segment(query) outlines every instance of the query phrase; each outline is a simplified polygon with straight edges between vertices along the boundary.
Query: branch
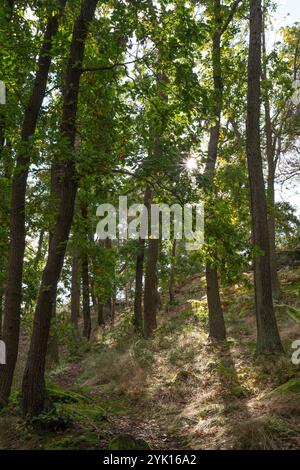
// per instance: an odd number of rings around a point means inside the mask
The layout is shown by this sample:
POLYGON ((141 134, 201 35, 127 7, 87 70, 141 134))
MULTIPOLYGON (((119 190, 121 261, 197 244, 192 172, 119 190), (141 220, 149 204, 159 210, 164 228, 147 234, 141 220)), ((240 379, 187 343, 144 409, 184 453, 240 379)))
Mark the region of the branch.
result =
POLYGON ((220 34, 223 35, 226 31, 234 16, 239 5, 243 0, 236 0, 233 4, 230 12, 221 30, 220 34))
POLYGON ((94 67, 81 69, 81 73, 88 72, 109 71, 119 67, 125 67, 128 65, 139 62, 143 61, 147 56, 148 54, 147 55, 140 58, 137 58, 133 60, 126 62, 119 63, 115 63, 111 65, 102 67, 94 67))

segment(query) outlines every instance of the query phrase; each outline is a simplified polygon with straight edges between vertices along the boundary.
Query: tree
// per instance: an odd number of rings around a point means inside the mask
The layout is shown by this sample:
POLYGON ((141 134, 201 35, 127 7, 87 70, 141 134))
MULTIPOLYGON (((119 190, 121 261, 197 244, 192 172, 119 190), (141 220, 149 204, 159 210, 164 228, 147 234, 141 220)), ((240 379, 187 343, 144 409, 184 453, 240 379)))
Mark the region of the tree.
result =
POLYGON ((44 377, 45 363, 53 303, 55 299, 55 292, 64 261, 65 252, 73 217, 77 189, 74 156, 76 129, 76 121, 81 72, 84 57, 85 45, 90 24, 94 16, 98 0, 82 0, 80 12, 74 26, 69 58, 65 78, 61 132, 66 141, 67 158, 62 164, 62 187, 55 226, 53 230, 53 236, 46 265, 43 274, 35 312, 34 325, 26 367, 24 373, 22 387, 22 405, 24 414, 31 416, 37 415, 44 408, 45 390, 44 377))
POLYGON ((254 273, 257 331, 257 347, 256 351, 258 355, 265 354, 281 353, 283 349, 281 343, 273 306, 271 273, 270 266, 270 251, 267 218, 267 207, 262 165, 260 138, 260 100, 262 60, 262 11, 261 0, 250 0, 250 33, 248 67, 248 93, 247 98, 248 102, 247 113, 247 157, 251 203, 252 231, 253 243, 255 248, 254 273))
POLYGON ((51 63, 51 56, 52 42, 58 30, 59 18, 62 9, 66 5, 66 0, 64 0, 61 5, 59 13, 50 14, 39 56, 36 76, 29 101, 25 111, 21 134, 21 140, 20 149, 16 159, 16 166, 12 184, 11 197, 10 242, 7 280, 6 285, 4 308, 3 337, 7 350, 7 364, 1 367, 0 380, 0 395, 1 401, 6 402, 9 397, 17 358, 19 339, 22 280, 25 245, 25 201, 27 182, 30 160, 31 145, 30 140, 36 129, 39 114, 45 95, 48 76, 51 63))
MULTIPOLYGON (((223 82, 221 57, 222 53, 221 44, 221 40, 229 25, 232 20, 240 1, 235 1, 225 22, 223 21, 221 0, 214 0, 212 11, 213 24, 212 45, 212 57, 213 79, 214 86, 213 93, 213 116, 215 123, 211 126, 209 140, 206 164, 204 174, 207 181, 207 189, 209 193, 212 189, 217 161, 221 127, 221 117, 223 105, 223 82)), ((207 261, 206 268, 207 295, 209 318, 209 331, 210 337, 219 340, 224 340, 226 337, 226 331, 220 296, 218 274, 218 270, 216 264, 218 255, 216 249, 214 255, 215 261, 207 261)))

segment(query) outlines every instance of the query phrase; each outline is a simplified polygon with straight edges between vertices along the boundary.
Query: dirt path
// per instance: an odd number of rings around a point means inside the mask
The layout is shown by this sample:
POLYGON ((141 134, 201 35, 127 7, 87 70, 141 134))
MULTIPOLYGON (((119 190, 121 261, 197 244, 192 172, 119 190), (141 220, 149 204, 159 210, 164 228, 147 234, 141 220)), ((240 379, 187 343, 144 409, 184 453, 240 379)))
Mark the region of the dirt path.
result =
MULTIPOLYGON (((143 439, 150 445, 151 449, 166 449, 171 450, 186 449, 183 443, 177 439, 167 434, 159 425, 155 416, 151 416, 151 410, 149 416, 139 416, 135 409, 127 414, 109 414, 107 420, 97 426, 97 433, 99 437, 99 449, 106 449, 110 441, 116 436, 121 434, 133 436, 136 439, 143 439)), ((55 383, 63 388, 71 390, 83 371, 83 366, 79 363, 70 363, 65 370, 55 377, 55 383)), ((152 406, 147 407, 147 403, 145 409, 152 410, 152 406)), ((105 395, 102 400, 98 404, 105 402, 105 395)))

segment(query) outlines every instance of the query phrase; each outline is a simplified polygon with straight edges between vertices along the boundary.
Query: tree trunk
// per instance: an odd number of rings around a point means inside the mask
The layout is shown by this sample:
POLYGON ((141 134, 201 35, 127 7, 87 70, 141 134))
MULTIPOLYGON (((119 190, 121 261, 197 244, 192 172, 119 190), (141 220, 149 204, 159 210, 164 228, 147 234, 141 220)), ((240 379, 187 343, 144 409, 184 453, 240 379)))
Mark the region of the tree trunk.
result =
POLYGON ((104 306, 101 302, 99 298, 98 297, 97 302, 98 309, 97 311, 98 315, 97 316, 98 324, 99 326, 103 326, 105 324, 104 311, 104 306))
POLYGON ((74 329, 75 335, 78 336, 78 323, 80 312, 80 266, 78 252, 78 248, 75 241, 73 241, 72 258, 72 268, 71 291, 71 323, 74 329))
POLYGON ((86 251, 85 251, 82 256, 82 300, 83 322, 84 322, 83 331, 83 336, 88 340, 90 340, 91 330, 91 326, 90 303, 90 298, 89 275, 89 268, 88 255, 86 251))
MULTIPOLYGON (((144 314, 143 331, 146 338, 150 337, 157 326, 157 322, 156 317, 158 305, 157 304, 157 282, 156 271, 159 249, 159 239, 155 239, 149 238, 148 242, 147 259, 145 273, 144 305, 144 314)), ((147 187, 145 194, 146 207, 150 209, 153 195, 151 190, 147 187)), ((150 233, 150 226, 149 231, 150 233)))
POLYGON ((172 246, 171 263, 170 275, 169 286, 169 300, 171 304, 174 303, 175 299, 175 295, 174 291, 175 285, 175 277, 176 257, 176 245, 177 247, 176 239, 174 239, 173 242, 172 246))
MULTIPOLYGON (((51 60, 52 41, 58 30, 58 24, 59 14, 49 18, 42 46, 39 54, 38 67, 30 99, 25 111, 21 134, 22 148, 17 156, 15 173, 12 183, 10 232, 10 244, 4 308, 3 339, 6 345, 7 355, 7 363, 0 368, 0 397, 5 403, 9 398, 14 371, 17 358, 19 341, 21 297, 25 243, 25 199, 30 158, 30 138, 35 134, 39 113, 44 99, 51 60)), ((65 6, 66 0, 62 2, 61 9, 65 6)))
MULTIPOLYGON (((47 366, 50 368, 58 365, 59 363, 59 344, 56 330, 52 330, 52 334, 49 337, 48 345, 47 350, 47 366)), ((53 303, 52 313, 51 317, 52 325, 55 321, 57 312, 57 292, 55 292, 55 300, 53 303)))
POLYGON ((143 269, 144 261, 145 243, 145 239, 139 239, 138 243, 139 243, 137 256, 136 259, 135 285, 134 311, 134 319, 133 323, 136 330, 138 331, 142 329, 143 321, 142 307, 143 287, 143 269))
POLYGON ((77 187, 75 176, 75 163, 73 155, 75 143, 77 108, 81 73, 87 36, 90 23, 93 19, 98 0, 83 0, 81 4, 81 10, 74 27, 69 60, 67 68, 63 100, 63 107, 61 131, 69 145, 69 152, 63 166, 62 196, 59 205, 57 217, 50 249, 45 269, 43 273, 41 286, 37 302, 32 337, 22 385, 22 405, 24 415, 33 416, 37 415, 44 409, 45 389, 44 377, 45 367, 45 362, 51 319, 52 307, 54 300, 55 291, 63 265, 66 248, 73 217, 77 187))
POLYGON ((209 319, 209 334, 211 338, 218 340, 224 340, 226 337, 226 333, 225 324, 221 304, 219 292, 218 273, 216 267, 211 267, 207 263, 206 269, 207 291, 207 296, 208 306, 209 312, 214 312, 214 315, 210 314, 209 319))
POLYGON ((246 129, 247 135, 247 155, 251 201, 252 229, 253 242, 259 251, 255 253, 254 268, 255 292, 257 327, 257 347, 256 351, 258 355, 263 354, 281 353, 283 349, 281 343, 273 306, 271 273, 270 266, 270 252, 267 217, 267 206, 263 175, 260 139, 260 93, 261 59, 262 15, 261 0, 250 0, 250 34, 248 68, 248 88, 247 125, 246 129))
MULTIPOLYGON (((268 206, 269 204, 268 217, 269 243, 270 247, 270 263, 273 299, 279 300, 280 295, 280 288, 277 270, 277 261, 275 237, 275 190, 276 158, 275 159, 276 151, 276 145, 274 145, 272 127, 270 106, 269 91, 266 89, 264 98, 265 110, 265 122, 266 144, 267 163, 268 169, 267 186, 268 206)), ((262 72, 262 76, 263 80, 267 80, 266 46, 265 27, 265 23, 263 20, 263 50, 264 56, 262 72)))
MULTIPOLYGON (((218 154, 218 149, 220 137, 221 115, 223 103, 223 86, 221 62, 221 27, 222 23, 221 10, 221 5, 220 0, 214 0, 214 8, 215 30, 213 36, 212 58, 213 68, 214 94, 214 117, 217 121, 211 128, 205 172, 209 185, 212 186, 218 154)), ((206 267, 207 300, 208 304, 209 326, 210 337, 219 340, 224 340, 226 337, 226 332, 224 318, 221 304, 217 268, 213 263, 208 262, 206 267)), ((210 192, 211 188, 210 186, 207 191, 210 192)))
POLYGON ((91 324, 90 301, 90 291, 89 268, 88 245, 89 240, 88 219, 88 212, 86 204, 82 202, 81 205, 81 211, 83 226, 83 234, 85 242, 82 248, 81 260, 82 270, 82 302, 83 320, 84 324, 83 329, 83 336, 88 340, 90 340, 91 330, 91 324))
POLYGON ((156 267, 158 258, 159 248, 159 239, 149 239, 148 251, 146 268, 145 279, 144 306, 144 335, 146 338, 152 335, 157 326, 156 316, 158 307, 157 285, 156 272, 156 267))
MULTIPOLYGON (((144 306, 144 312, 143 331, 146 338, 151 336, 154 331, 157 327, 157 322, 156 318, 159 302, 157 275, 156 271, 159 251, 160 241, 159 239, 149 238, 148 243, 147 260, 145 272, 144 306)), ((166 123, 164 119, 153 126, 152 137, 153 147, 149 153, 149 161, 158 162, 163 156, 163 150, 162 137, 165 130, 166 123)), ((168 103, 168 96, 166 95, 165 88, 169 81, 166 75, 162 70, 158 70, 156 75, 157 77, 157 86, 158 96, 162 102, 168 103)), ((145 197, 144 204, 148 209, 149 224, 148 232, 150 235, 151 219, 151 207, 153 196, 153 191, 148 187, 145 192, 145 197)), ((160 60, 158 60, 158 68, 161 68, 160 60)), ((161 52, 160 50, 159 50, 159 57, 161 52)))

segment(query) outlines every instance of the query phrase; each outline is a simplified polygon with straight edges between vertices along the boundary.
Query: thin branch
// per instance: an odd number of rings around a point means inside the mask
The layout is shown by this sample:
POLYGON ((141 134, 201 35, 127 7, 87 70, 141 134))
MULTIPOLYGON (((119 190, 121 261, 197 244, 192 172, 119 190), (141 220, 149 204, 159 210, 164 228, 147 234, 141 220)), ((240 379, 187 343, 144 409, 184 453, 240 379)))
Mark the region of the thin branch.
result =
POLYGON ((229 26, 229 25, 233 19, 233 18, 240 3, 242 3, 243 0, 236 0, 233 4, 230 12, 221 30, 220 34, 223 35, 226 31, 229 26))
POLYGON ((151 54, 147 54, 144 56, 130 61, 124 62, 117 62, 111 65, 107 66, 99 67, 93 67, 80 69, 82 73, 86 72, 90 72, 107 71, 113 70, 118 67, 125 67, 128 65, 135 64, 133 63, 143 62, 146 58, 146 57, 150 55, 151 54))

